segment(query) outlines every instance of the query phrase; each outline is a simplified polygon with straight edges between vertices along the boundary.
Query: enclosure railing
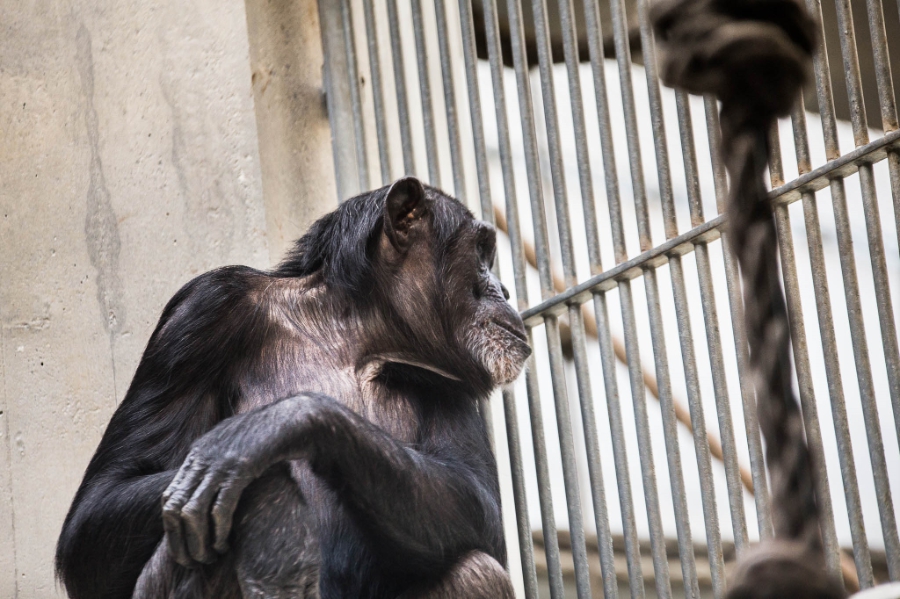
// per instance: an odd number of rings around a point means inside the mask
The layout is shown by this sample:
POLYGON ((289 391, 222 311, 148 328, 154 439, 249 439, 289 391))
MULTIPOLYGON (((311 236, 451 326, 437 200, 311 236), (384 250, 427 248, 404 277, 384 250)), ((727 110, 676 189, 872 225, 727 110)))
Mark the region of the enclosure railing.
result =
MULTIPOLYGON (((698 498, 713 597, 725 596, 723 536, 739 555, 752 540, 771 536, 771 515, 752 387, 745 377, 747 355, 737 266, 720 238, 728 233, 721 211, 729 183, 719 158, 716 101, 659 88, 647 0, 537 0, 527 2, 488 0, 320 0, 327 97, 341 198, 412 173, 451 192, 508 235, 499 274, 510 282, 536 352, 521 384, 502 390, 503 428, 494 420, 498 454, 512 498, 524 596, 539 596, 532 537, 538 519, 551 598, 565 596, 557 529, 566 529, 578 598, 593 597, 585 531, 596 533, 602 591, 607 599, 618 596, 613 535, 622 535, 629 594, 637 599, 646 593, 640 547, 649 540, 655 595, 671 597, 667 538, 674 530, 685 596, 700 596, 692 529, 698 498), (520 419, 518 397, 524 387, 529 417, 520 419), (614 490, 604 478, 604 460, 614 468, 614 490), (702 318, 704 334, 696 341, 691 324, 702 318), (664 451, 665 468, 658 468, 654 452, 664 451), (705 131, 691 120, 702 109, 705 131), (631 407, 620 401, 621 389, 632 396, 631 407), (645 74, 646 89, 632 80, 645 74), (564 514, 553 507, 564 497, 564 514), (716 307, 725 298, 727 316, 716 307)), ((849 103, 849 124, 835 118, 828 52, 816 53, 814 115, 798 104, 790 119, 772 130, 771 200, 775 209, 797 378, 807 436, 817 470, 828 568, 854 589, 875 585, 870 551, 883 551, 889 580, 900 581, 900 541, 895 514, 900 482, 900 362, 893 296, 900 292, 900 138, 886 31, 900 31, 895 11, 887 22, 881 0, 865 0, 880 110, 880 130, 868 128, 851 0, 834 0, 835 29, 821 29, 820 45, 839 43, 849 103), (894 212, 894 226, 883 227, 882 212, 894 212), (834 430, 820 422, 819 410, 826 410, 834 430), (841 154, 842 135, 855 147, 841 154), (822 125, 808 131, 808 118, 822 125)), ((806 0, 808 10, 822 21, 820 0, 806 0)))

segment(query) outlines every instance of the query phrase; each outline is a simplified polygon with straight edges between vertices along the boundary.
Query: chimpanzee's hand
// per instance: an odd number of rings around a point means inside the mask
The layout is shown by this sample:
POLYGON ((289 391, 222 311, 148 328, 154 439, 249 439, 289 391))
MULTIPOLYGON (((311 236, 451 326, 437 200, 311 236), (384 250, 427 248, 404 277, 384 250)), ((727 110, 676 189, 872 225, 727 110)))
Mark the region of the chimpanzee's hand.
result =
POLYGON ((234 513, 243 490, 270 466, 283 460, 303 457, 306 453, 304 439, 312 424, 323 411, 332 413, 333 400, 317 395, 305 395, 286 399, 260 409, 225 420, 195 442, 179 471, 163 495, 163 524, 171 555, 180 564, 187 567, 213 562, 219 554, 226 552, 234 513))
POLYGON ((233 514, 241 494, 256 476, 256 470, 248 458, 228 449, 222 448, 207 435, 196 442, 173 481, 163 494, 163 523, 171 556, 181 565, 191 567, 201 563, 212 563, 216 556, 214 552, 222 553, 228 550, 227 540, 233 514))

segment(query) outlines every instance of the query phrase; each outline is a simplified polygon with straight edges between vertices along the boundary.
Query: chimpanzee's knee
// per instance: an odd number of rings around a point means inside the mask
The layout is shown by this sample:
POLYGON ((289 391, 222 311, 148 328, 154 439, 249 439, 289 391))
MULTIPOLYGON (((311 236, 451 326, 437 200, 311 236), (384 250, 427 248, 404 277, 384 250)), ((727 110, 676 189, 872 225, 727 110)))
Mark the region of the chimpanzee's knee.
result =
POLYGON ((271 468, 244 491, 234 517, 230 539, 231 549, 213 563, 190 569, 179 566, 170 555, 164 538, 155 553, 145 566, 131 599, 184 599, 200 597, 215 597, 219 599, 303 599, 317 596, 319 557, 316 535, 310 530, 313 520, 302 494, 286 463, 271 468))
POLYGON ((402 595, 402 599, 453 599, 465 597, 467 599, 514 599, 514 594, 511 581, 506 570, 497 560, 483 552, 474 551, 464 556, 436 583, 411 589, 402 595))
POLYGON ((235 513, 231 540, 236 572, 244 598, 291 599, 314 596, 318 586, 319 552, 316 535, 312 529, 314 520, 301 491, 291 474, 289 464, 282 464, 270 469, 246 489, 235 513))

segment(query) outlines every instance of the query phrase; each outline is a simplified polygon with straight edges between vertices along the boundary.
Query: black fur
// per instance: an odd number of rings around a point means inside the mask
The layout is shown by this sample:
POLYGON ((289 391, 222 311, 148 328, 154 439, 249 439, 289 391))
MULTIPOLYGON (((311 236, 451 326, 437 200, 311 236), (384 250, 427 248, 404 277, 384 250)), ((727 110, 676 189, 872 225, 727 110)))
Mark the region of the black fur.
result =
POLYGON ((505 564, 496 468, 476 405, 492 387, 515 376, 529 353, 522 324, 490 270, 494 234, 452 198, 409 179, 352 199, 316 223, 273 272, 230 266, 201 275, 181 289, 165 308, 124 399, 111 420, 73 502, 58 543, 56 561, 59 576, 72 598, 183 597, 298 596, 349 597, 439 596, 457 590, 461 580, 497 580, 492 566, 471 577, 473 564, 505 564))

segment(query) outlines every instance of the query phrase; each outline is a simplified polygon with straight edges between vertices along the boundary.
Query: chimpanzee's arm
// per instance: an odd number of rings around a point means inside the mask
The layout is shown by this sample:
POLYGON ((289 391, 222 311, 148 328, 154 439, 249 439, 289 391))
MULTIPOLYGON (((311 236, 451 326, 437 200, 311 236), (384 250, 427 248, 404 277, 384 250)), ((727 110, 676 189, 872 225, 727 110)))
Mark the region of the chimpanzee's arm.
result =
POLYGON ((130 597, 137 578, 163 534, 159 499, 177 472, 193 441, 233 413, 231 404, 237 400, 229 371, 259 340, 254 338, 258 330, 254 317, 256 308, 247 299, 248 287, 252 284, 253 270, 242 268, 229 268, 207 273, 187 284, 167 305, 142 357, 128 393, 116 411, 90 463, 66 519, 58 542, 56 564, 58 573, 72 599, 109 599, 130 597))
POLYGON ((494 465, 482 456, 429 456, 404 446, 375 425, 330 398, 317 394, 304 394, 226 420, 196 442, 170 488, 165 492, 164 524, 173 556, 184 565, 212 560, 216 551, 225 552, 234 511, 244 488, 270 466, 285 460, 304 459, 336 492, 360 524, 387 546, 386 556, 409 568, 427 572, 470 550, 481 550, 504 562, 499 500, 489 470, 494 465))
POLYGON ((150 475, 139 476, 131 479, 95 481, 80 492, 66 520, 57 549, 57 568, 72 599, 130 597, 136 580, 163 533, 162 523, 159 514, 159 496, 175 476, 177 469, 150 475))

